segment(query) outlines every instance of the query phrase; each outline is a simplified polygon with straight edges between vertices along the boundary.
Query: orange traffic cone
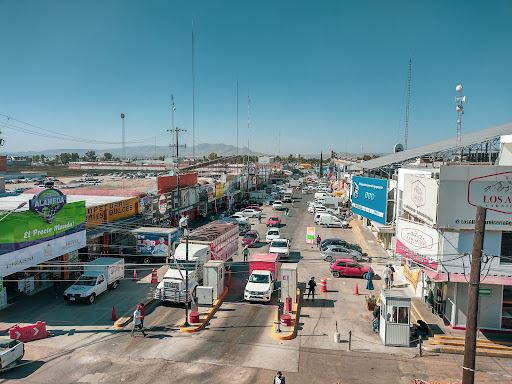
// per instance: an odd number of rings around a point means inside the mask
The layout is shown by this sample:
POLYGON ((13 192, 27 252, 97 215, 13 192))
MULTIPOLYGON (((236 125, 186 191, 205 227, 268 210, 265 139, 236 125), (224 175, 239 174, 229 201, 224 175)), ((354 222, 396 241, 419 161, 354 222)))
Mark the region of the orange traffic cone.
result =
POLYGON ((358 291, 358 284, 356 283, 354 294, 354 295, 358 295, 359 294, 358 291))
POLYGON ((134 270, 134 274, 133 281, 137 281, 137 274, 136 270, 134 270))
POLYGON ((113 306, 111 319, 112 321, 116 321, 117 319, 115 310, 115 306, 113 306))

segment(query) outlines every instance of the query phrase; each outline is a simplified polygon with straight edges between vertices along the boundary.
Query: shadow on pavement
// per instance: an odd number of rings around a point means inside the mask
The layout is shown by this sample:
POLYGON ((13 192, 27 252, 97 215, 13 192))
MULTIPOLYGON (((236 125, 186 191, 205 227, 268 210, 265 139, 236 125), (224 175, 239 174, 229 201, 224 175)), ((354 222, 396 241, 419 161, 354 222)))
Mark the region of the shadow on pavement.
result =
POLYGON ((1 373, 1 378, 7 380, 17 380, 26 378, 34 373, 46 363, 43 361, 36 360, 34 361, 22 360, 19 366, 13 368, 5 372, 1 373))
POLYGON ((302 307, 329 307, 333 308, 334 306, 334 302, 338 301, 337 300, 325 299, 314 299, 314 302, 312 299, 308 300, 306 295, 306 297, 302 302, 302 307))

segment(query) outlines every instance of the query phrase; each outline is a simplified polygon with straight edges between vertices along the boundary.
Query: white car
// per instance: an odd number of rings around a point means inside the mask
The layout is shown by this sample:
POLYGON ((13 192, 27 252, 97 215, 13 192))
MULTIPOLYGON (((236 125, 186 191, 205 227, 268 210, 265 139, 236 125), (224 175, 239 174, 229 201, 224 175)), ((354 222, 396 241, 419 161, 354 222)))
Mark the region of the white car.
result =
POLYGON ((238 212, 228 217, 231 218, 235 219, 239 222, 248 223, 249 221, 248 217, 246 217, 243 213, 239 212, 238 212))
POLYGON ((279 238, 281 239, 276 239, 271 242, 269 250, 269 253, 274 253, 279 255, 277 256, 283 256, 288 257, 290 252, 290 241, 291 240, 279 238))
POLYGON ((277 201, 274 202, 272 206, 273 210, 281 210, 283 209, 283 205, 282 201, 277 200, 277 201))
POLYGON ((261 217, 261 211, 260 211, 253 209, 245 209, 240 212, 241 213, 246 217, 251 218, 257 218, 261 217))
POLYGON ((273 240, 282 238, 281 237, 281 234, 279 229, 277 228, 271 228, 267 231, 266 236, 266 241, 267 243, 271 243, 273 240))

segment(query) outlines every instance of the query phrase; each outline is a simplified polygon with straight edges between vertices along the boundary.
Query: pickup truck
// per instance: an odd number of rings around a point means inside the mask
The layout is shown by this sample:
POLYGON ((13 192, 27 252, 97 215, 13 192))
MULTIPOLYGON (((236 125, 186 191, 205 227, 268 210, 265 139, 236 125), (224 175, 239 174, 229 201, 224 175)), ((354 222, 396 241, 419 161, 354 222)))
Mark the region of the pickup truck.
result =
POLYGON ((24 343, 18 340, 12 339, 6 336, 0 336, 0 372, 7 370, 16 366, 20 362, 24 355, 24 343))
POLYGON ((93 304, 97 296, 109 289, 116 289, 120 281, 124 276, 124 259, 115 258, 101 257, 84 265, 84 274, 71 286, 64 291, 64 299, 69 302, 82 301, 93 304))
POLYGON ((244 299, 248 301, 257 301, 270 302, 274 288, 275 281, 277 280, 278 268, 278 255, 270 253, 264 254, 256 253, 250 261, 250 275, 244 291, 244 299))

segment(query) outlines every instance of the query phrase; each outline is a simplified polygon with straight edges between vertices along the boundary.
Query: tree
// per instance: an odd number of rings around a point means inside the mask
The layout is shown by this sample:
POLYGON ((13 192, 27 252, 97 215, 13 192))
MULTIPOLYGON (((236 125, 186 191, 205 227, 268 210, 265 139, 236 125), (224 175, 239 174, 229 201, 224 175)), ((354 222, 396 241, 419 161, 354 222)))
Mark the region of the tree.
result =
POLYGON ((218 158, 218 155, 217 154, 212 152, 212 153, 209 154, 208 157, 209 160, 214 160, 218 158))
POLYGON ((107 162, 108 161, 112 160, 113 156, 111 153, 107 152, 104 153, 104 158, 107 162))
POLYGON ((97 157, 95 153, 95 151, 89 151, 85 153, 85 157, 87 161, 95 161, 97 157))
POLYGON ((35 163, 39 163, 41 158, 41 156, 39 155, 36 155, 32 156, 32 162, 35 163))
POLYGON ((80 155, 79 157, 78 153, 72 153, 71 156, 71 162, 78 162, 80 159, 80 155))
POLYGON ((63 163, 61 164, 68 165, 71 160, 71 154, 67 153, 61 153, 60 156, 60 161, 63 163))

